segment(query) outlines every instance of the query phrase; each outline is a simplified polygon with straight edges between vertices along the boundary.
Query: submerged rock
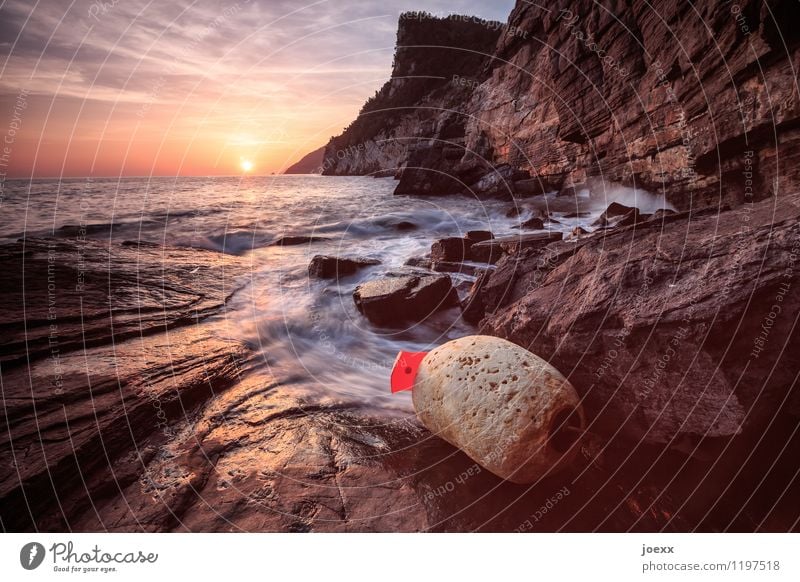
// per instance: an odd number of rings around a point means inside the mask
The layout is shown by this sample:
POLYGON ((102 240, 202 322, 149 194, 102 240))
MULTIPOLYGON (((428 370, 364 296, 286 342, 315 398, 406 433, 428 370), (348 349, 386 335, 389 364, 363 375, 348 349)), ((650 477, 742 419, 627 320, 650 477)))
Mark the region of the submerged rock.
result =
POLYGON ((290 235, 281 237, 274 241, 268 246, 293 246, 331 240, 327 237, 312 235, 290 235))
POLYGON ((353 296, 357 309, 373 323, 377 325, 395 325, 410 321, 421 321, 440 310, 457 305, 458 298, 449 275, 411 276, 387 277, 361 284, 355 289, 353 296))
POLYGON ((398 231, 404 232, 407 231, 415 230, 419 227, 415 223, 408 221, 400 221, 393 226, 398 231))
POLYGON ((323 255, 316 255, 312 259, 308 267, 309 276, 319 278, 337 278, 341 276, 347 276, 356 273, 359 269, 380 264, 379 260, 363 258, 347 258, 323 255))
POLYGON ((544 223, 543 219, 535 216, 526 220, 520 224, 520 228, 524 229, 535 230, 540 230, 544 228, 544 223))

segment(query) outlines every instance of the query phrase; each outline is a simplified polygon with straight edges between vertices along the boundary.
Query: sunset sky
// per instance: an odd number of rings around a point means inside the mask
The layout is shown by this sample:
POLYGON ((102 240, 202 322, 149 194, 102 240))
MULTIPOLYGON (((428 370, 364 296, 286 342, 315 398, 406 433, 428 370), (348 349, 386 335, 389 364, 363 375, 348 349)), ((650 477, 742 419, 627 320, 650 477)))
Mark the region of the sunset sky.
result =
POLYGON ((278 172, 341 131, 356 115, 362 104, 389 77, 399 13, 408 10, 426 10, 435 14, 462 13, 505 21, 514 1, 446 0, 321 0, 252 0, 163 2, 123 0, 51 0, 35 2, 17 0, 1 4, 0 19, 0 133, 4 137, 9 177, 48 176, 186 175, 237 174, 248 160, 254 173, 278 172))

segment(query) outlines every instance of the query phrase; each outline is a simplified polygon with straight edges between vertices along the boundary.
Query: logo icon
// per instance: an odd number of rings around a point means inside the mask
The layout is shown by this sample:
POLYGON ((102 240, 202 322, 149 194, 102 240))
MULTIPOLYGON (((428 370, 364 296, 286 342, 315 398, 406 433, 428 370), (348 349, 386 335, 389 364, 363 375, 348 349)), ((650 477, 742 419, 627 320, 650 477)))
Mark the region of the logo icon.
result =
POLYGON ((23 568, 27 570, 33 570, 40 566, 45 557, 45 549, 43 545, 37 542, 30 542, 23 546, 20 552, 20 562, 23 568))

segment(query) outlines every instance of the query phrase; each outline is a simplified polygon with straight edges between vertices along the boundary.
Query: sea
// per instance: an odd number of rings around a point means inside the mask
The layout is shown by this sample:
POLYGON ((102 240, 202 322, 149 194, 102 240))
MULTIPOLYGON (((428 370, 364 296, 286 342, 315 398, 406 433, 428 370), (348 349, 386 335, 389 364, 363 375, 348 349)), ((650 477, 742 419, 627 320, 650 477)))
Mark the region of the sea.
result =
MULTIPOLYGON (((448 341, 476 332, 474 327, 462 320, 456 306, 422 322, 377 328, 358 313, 352 298, 355 287, 362 281, 421 269, 406 265, 407 260, 426 255, 437 238, 463 235, 470 230, 490 230, 496 237, 520 234, 519 224, 540 209, 558 221, 546 227, 569 234, 577 225, 591 231, 593 222, 612 201, 638 206, 644 213, 669 206, 657 195, 611 185, 596 193, 585 190, 573 197, 557 197, 555 193, 521 200, 480 199, 461 195, 420 197, 394 196, 395 180, 391 178, 285 175, 277 176, 34 179, 5 181, 0 205, 0 244, 27 237, 71 238, 83 229, 89 238, 111 241, 141 241, 173 246, 198 248, 244 257, 250 271, 224 309, 225 333, 251 346, 261 366, 280 381, 300 378, 332 400, 386 408, 409 409, 408 395, 390 395, 389 374, 398 351, 428 351, 448 341), (317 254, 378 259, 381 263, 339 280, 321 280, 308 277, 308 263, 317 254), (315 241, 295 246, 269 246, 282 236, 315 236, 315 241)), ((449 274, 461 297, 465 297, 476 277, 466 271, 449 274)))

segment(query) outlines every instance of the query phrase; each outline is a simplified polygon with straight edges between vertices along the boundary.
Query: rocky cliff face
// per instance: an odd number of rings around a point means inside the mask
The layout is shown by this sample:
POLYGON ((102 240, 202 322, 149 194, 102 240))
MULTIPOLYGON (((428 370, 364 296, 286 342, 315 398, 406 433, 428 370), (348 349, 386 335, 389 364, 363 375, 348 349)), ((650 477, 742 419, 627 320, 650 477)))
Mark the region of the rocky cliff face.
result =
POLYGON ((487 66, 503 25, 499 22, 477 21, 468 15, 438 18, 426 13, 409 12, 401 15, 397 35, 397 44, 391 79, 363 106, 358 118, 339 136, 332 138, 325 150, 323 175, 362 175, 384 170, 393 170, 405 162, 409 146, 413 148, 418 141, 435 135, 463 146, 467 119, 453 110, 467 101, 478 84, 475 75, 480 73, 480 80, 487 79, 487 66))
MULTIPOLYGON (((733 4, 702 0, 696 3, 668 2, 656 6, 639 0, 599 5, 588 0, 569 0, 542 7, 520 1, 499 31, 492 25, 446 19, 401 18, 393 77, 344 133, 330 142, 325 152, 328 174, 360 174, 406 166, 398 193, 451 193, 469 189, 481 176, 505 166, 529 172, 541 186, 524 192, 548 191, 612 181, 664 194, 677 208, 755 201, 800 185, 798 162, 800 139, 800 104, 796 75, 800 63, 798 22, 800 5, 790 0, 746 1, 733 4), (436 81, 406 80, 405 75, 432 75, 436 81), (412 45, 425 43, 430 34, 437 38, 435 49, 412 45)), ((501 174, 515 194, 514 179, 525 176, 501 174)))

